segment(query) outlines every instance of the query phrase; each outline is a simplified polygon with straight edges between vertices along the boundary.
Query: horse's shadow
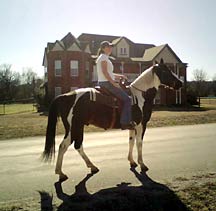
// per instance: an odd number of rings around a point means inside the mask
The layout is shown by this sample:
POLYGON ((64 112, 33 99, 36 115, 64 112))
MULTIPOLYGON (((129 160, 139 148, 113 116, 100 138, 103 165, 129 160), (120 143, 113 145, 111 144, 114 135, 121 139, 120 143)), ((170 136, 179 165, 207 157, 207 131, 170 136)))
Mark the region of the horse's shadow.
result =
POLYGON ((122 211, 132 210, 159 211, 189 211, 189 210, 173 191, 166 186, 158 183, 149 178, 147 174, 143 173, 138 173, 135 168, 130 169, 141 183, 141 186, 129 186, 130 183, 121 183, 121 184, 111 188, 101 190, 91 195, 87 190, 86 183, 95 174, 87 174, 85 178, 75 187, 75 193, 71 195, 66 194, 63 190, 61 181, 55 183, 55 187, 57 196, 62 201, 61 205, 56 209, 59 211, 72 211, 76 210, 83 211, 83 210, 94 211, 100 210, 101 211, 111 211, 115 210, 122 211))

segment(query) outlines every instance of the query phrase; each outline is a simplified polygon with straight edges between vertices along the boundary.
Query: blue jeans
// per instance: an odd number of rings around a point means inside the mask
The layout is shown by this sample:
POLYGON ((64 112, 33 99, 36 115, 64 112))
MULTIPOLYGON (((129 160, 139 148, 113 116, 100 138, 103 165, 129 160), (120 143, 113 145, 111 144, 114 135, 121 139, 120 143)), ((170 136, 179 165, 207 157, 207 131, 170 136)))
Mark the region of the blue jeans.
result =
POLYGON ((118 88, 112 85, 109 81, 104 81, 106 82, 98 82, 99 86, 104 87, 106 89, 123 102, 123 106, 121 115, 120 119, 120 123, 123 124, 129 124, 131 121, 131 97, 125 92, 120 88, 118 88))

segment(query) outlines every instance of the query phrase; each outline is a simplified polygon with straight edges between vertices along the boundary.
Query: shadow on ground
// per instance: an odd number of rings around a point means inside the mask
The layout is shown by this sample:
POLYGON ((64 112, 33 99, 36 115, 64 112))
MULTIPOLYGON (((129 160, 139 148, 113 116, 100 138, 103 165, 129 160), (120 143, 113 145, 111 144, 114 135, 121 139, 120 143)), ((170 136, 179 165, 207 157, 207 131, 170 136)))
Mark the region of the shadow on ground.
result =
MULTIPOLYGON (((139 173, 133 168, 131 170, 139 181, 141 182, 141 186, 130 186, 129 187, 130 183, 122 183, 113 188, 103 189, 91 195, 86 188, 86 182, 95 174, 88 174, 75 188, 75 193, 71 195, 65 194, 62 188, 62 182, 60 181, 55 183, 55 187, 57 196, 62 201, 61 205, 56 209, 59 211, 82 211, 86 210, 91 211, 98 211, 96 210, 105 211, 139 211, 143 210, 148 211, 189 211, 183 203, 178 197, 175 193, 166 186, 158 183, 149 178, 147 174, 143 173, 139 173)), ((41 194, 41 210, 43 211, 54 210, 50 202, 53 198, 48 199, 46 194, 44 192, 45 199, 41 194)))

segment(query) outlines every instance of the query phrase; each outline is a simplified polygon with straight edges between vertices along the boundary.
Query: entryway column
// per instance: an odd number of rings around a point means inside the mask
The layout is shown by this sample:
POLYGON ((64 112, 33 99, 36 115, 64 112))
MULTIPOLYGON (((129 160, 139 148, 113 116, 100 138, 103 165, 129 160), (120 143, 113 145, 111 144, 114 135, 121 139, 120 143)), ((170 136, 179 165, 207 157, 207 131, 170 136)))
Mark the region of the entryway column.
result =
POLYGON ((139 69, 140 75, 142 72, 142 65, 143 64, 139 63, 139 69))
POLYGON ((121 73, 124 74, 124 62, 121 62, 121 73))

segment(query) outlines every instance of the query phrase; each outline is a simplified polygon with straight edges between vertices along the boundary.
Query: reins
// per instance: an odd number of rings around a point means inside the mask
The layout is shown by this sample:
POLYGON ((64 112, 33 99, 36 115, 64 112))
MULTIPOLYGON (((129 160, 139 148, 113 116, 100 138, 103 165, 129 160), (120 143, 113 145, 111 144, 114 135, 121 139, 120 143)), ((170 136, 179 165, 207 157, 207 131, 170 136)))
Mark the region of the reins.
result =
POLYGON ((137 90, 141 92, 145 92, 144 91, 138 88, 133 85, 129 85, 132 87, 137 90))

